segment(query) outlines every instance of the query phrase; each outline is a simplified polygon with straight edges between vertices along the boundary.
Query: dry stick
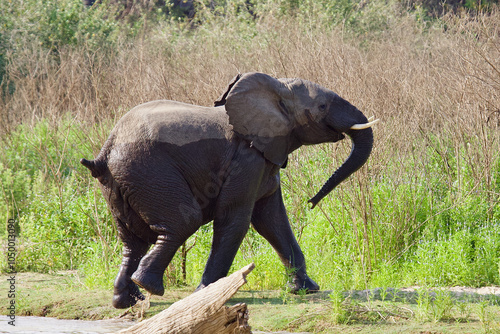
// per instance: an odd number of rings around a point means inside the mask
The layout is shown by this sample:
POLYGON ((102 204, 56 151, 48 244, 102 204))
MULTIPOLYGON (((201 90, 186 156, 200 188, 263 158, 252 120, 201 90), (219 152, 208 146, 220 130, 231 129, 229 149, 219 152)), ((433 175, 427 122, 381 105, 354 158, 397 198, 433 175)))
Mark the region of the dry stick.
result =
POLYGON ((237 304, 231 307, 225 307, 224 304, 237 292, 240 287, 246 283, 246 276, 255 268, 255 264, 252 263, 229 276, 221 279, 177 302, 173 304, 167 309, 163 311, 151 318, 119 332, 120 333, 135 333, 139 334, 143 333, 158 334, 162 333, 177 334, 186 334, 190 333, 203 334, 209 334, 216 333, 220 334, 247 333, 251 333, 250 328, 247 322, 248 318, 247 304, 241 303, 237 304))

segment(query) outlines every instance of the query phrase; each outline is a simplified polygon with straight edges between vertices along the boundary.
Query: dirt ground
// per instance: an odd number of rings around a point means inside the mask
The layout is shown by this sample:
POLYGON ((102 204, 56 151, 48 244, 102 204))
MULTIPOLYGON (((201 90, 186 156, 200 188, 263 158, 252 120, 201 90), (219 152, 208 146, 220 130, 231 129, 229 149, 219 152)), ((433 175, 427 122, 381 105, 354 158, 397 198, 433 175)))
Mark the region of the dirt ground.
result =
MULTIPOLYGON (((291 295, 283 291, 245 291, 243 287, 227 304, 243 302, 248 305, 250 317, 249 323, 255 333, 263 332, 267 333, 284 331, 294 333, 420 333, 500 333, 500 287, 470 288, 466 287, 432 288, 411 287, 402 289, 382 288, 367 290, 346 291, 338 304, 333 301, 331 290, 310 295, 300 296, 291 295)), ((63 319, 98 320, 105 319, 138 320, 152 316, 193 292, 194 287, 168 289, 162 297, 152 296, 148 308, 141 304, 125 310, 116 310, 111 305, 112 289, 90 289, 85 286, 77 272, 62 272, 53 274, 21 273, 15 274, 15 294, 16 316, 30 316, 51 317, 63 319)), ((7 296, 10 288, 9 275, 0 275, 0 290, 2 295, 7 296)), ((1 297, 0 314, 7 314, 10 298, 1 297)))

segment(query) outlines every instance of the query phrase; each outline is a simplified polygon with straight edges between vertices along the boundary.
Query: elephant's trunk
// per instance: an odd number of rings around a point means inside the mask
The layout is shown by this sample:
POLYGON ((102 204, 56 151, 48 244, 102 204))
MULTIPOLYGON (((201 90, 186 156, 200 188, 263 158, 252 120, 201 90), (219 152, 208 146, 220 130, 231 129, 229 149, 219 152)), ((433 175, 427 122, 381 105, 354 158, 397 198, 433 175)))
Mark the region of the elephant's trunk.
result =
POLYGON ((319 201, 329 193, 338 185, 353 173, 364 165, 371 153, 373 142, 373 132, 371 128, 368 128, 360 130, 350 130, 345 133, 352 139, 352 149, 350 154, 346 161, 336 170, 323 186, 321 190, 308 202, 312 203, 312 209, 316 206, 319 201))

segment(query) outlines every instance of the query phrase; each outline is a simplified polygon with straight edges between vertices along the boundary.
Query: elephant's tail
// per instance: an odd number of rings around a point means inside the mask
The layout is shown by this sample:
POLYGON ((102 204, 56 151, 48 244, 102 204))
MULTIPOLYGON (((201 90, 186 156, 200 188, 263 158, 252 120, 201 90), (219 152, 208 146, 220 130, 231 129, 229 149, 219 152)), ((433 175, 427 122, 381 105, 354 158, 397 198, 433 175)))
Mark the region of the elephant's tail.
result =
POLYGON ((94 178, 98 178, 104 175, 107 169, 107 165, 106 161, 100 160, 89 160, 82 158, 80 161, 81 164, 90 170, 92 175, 94 178))
POLYGON ((105 143, 97 156, 94 160, 88 160, 83 157, 80 161, 81 164, 91 171, 91 175, 99 180, 102 184, 106 183, 106 179, 105 175, 109 172, 108 165, 108 157, 114 142, 114 137, 112 134, 105 143))

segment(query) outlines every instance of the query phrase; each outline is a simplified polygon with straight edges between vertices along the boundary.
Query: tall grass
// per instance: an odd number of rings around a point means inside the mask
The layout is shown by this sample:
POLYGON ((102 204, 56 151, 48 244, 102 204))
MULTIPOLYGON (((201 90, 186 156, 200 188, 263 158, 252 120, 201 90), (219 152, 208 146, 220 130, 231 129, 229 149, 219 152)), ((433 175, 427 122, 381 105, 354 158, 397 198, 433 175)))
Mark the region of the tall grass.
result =
MULTIPOLYGON (((224 90, 227 83, 237 72, 262 71, 277 77, 299 77, 316 82, 342 95, 365 113, 383 120, 375 129, 375 147, 368 164, 310 211, 306 202, 350 152, 350 142, 301 148, 290 156, 288 167, 281 172, 285 200, 291 222, 308 261, 309 273, 323 288, 380 286, 412 284, 467 285, 500 284, 500 71, 499 10, 495 7, 488 13, 449 15, 433 21, 423 20, 420 12, 406 12, 395 3, 373 1, 332 16, 337 8, 321 8, 322 2, 303 2, 296 8, 285 7, 294 2, 261 3, 253 8, 256 18, 237 6, 227 7, 225 13, 204 11, 195 26, 169 21, 145 27, 136 37, 120 38, 97 49, 84 44, 59 47, 56 54, 31 40, 6 63, 4 86, 12 87, 0 100, 4 151, 0 158, 1 218, 17 217, 21 243, 18 265, 23 270, 48 270, 80 268, 91 277, 118 270, 119 246, 111 218, 91 176, 78 166, 78 158, 96 155, 115 121, 131 107, 152 99, 169 99, 209 106, 224 90)), ((254 260, 258 265, 250 287, 264 289, 282 287, 286 275, 270 246, 251 229, 235 261, 234 269, 254 260)), ((188 243, 185 284, 197 284, 211 244, 211 226, 204 226, 188 243)), ((166 275, 175 283, 182 282, 183 257, 177 256, 166 275)))

